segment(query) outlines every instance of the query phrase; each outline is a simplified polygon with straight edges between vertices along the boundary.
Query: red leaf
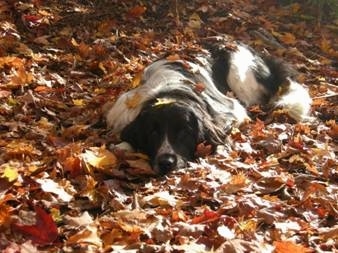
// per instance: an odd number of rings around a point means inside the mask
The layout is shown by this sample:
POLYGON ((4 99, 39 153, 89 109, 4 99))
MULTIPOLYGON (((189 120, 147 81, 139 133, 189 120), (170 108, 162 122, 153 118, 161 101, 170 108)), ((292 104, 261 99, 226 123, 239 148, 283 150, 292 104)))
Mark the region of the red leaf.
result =
POLYGON ((36 220, 37 220, 35 225, 29 225, 13 224, 13 229, 18 232, 22 234, 36 244, 45 245, 53 243, 57 238, 58 234, 57 227, 53 219, 50 214, 49 214, 43 209, 35 205, 34 209, 36 213, 36 220))
POLYGON ((37 23, 41 18, 41 17, 34 15, 23 15, 23 19, 28 22, 37 23))
POLYGON ((192 224, 196 224, 210 222, 216 220, 220 217, 220 214, 217 212, 209 210, 205 209, 207 210, 204 210, 203 214, 199 216, 193 218, 192 220, 192 224))

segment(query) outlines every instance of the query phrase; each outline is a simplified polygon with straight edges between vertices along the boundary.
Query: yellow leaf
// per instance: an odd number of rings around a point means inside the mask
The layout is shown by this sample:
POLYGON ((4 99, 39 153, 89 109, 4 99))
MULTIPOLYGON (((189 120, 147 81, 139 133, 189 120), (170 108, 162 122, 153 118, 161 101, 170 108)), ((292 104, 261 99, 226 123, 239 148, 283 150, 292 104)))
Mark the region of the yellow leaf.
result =
POLYGON ((85 105, 85 101, 82 99, 74 99, 72 100, 74 105, 78 106, 82 106, 85 105))
POLYGON ((295 4, 291 4, 290 8, 294 14, 299 12, 300 8, 301 10, 301 5, 298 3, 293 3, 295 4))
POLYGON ((171 104, 176 102, 176 100, 175 99, 167 98, 157 98, 155 103, 151 106, 155 107, 163 105, 166 105, 171 104))
POLYGON ((330 53, 331 49, 331 47, 329 41, 327 39, 323 38, 321 41, 320 46, 321 50, 326 53, 330 53))
POLYGON ((104 147, 98 148, 95 147, 90 150, 86 150, 84 154, 82 154, 82 157, 87 163, 96 168, 103 169, 109 166, 110 167, 114 167, 117 163, 117 159, 115 155, 108 150, 107 151, 104 147))
POLYGON ((189 18, 188 26, 192 29, 200 29, 201 27, 202 20, 201 19, 197 13, 193 13, 189 18))
POLYGON ((16 181, 18 177, 18 174, 17 169, 9 166, 5 166, 7 167, 4 170, 3 175, 2 177, 7 179, 10 182, 16 181))

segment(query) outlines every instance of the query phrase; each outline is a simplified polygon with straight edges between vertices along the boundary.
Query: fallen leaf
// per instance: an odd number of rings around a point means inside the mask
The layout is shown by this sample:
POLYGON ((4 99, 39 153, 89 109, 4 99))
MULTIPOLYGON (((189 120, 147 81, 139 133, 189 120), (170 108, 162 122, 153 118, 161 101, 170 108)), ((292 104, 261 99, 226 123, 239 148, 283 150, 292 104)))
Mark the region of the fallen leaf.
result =
POLYGON ((172 195, 167 191, 161 191, 154 194, 147 196, 146 196, 140 201, 142 205, 143 206, 147 205, 154 206, 175 206, 179 203, 178 202, 174 196, 172 195))
POLYGON ((64 190, 62 186, 50 179, 37 179, 36 182, 40 184, 43 191, 53 193, 57 195, 62 201, 69 202, 73 197, 73 196, 69 194, 64 190))
POLYGON ((2 177, 7 179, 10 182, 16 181, 19 175, 17 169, 13 167, 12 167, 9 165, 7 165, 4 170, 2 174, 2 177))
POLYGON ((100 148, 94 147, 86 150, 85 153, 81 154, 82 159, 88 164, 94 167, 103 170, 108 168, 106 167, 113 168, 117 165, 117 159, 115 155, 108 150, 103 147, 100 148))
POLYGON ((273 243, 275 247, 275 253, 291 253, 289 252, 296 253, 308 253, 313 251, 308 248, 307 248, 300 244, 297 244, 293 242, 286 241, 280 242, 276 241, 273 243))
POLYGON ((220 216, 217 212, 205 209, 202 215, 195 217, 191 220, 191 223, 194 224, 205 223, 219 219, 220 216))
POLYGON ((38 206, 35 206, 34 209, 36 213, 36 224, 32 225, 23 225, 16 223, 12 224, 13 229, 19 233, 23 234, 26 237, 31 240, 35 243, 41 245, 47 245, 53 243, 57 239, 58 235, 58 230, 56 225, 50 214, 48 214, 45 210, 38 206))
POLYGON ((146 7, 144 6, 138 5, 134 7, 130 9, 129 8, 128 14, 127 12, 128 17, 133 18, 138 18, 144 14, 146 10, 146 7))
POLYGON ((66 242, 67 245, 72 245, 83 244, 94 245, 98 247, 102 247, 102 242, 100 237, 99 237, 97 225, 95 223, 93 224, 87 225, 85 228, 77 232, 76 234, 69 236, 66 242))
POLYGON ((199 29, 201 28, 201 24, 203 23, 200 17, 197 13, 193 13, 189 18, 188 24, 189 28, 194 29, 199 29))
POLYGON ((285 33, 281 36, 279 38, 284 44, 288 45, 292 45, 296 44, 297 41, 295 36, 293 34, 286 32, 288 33, 285 33))

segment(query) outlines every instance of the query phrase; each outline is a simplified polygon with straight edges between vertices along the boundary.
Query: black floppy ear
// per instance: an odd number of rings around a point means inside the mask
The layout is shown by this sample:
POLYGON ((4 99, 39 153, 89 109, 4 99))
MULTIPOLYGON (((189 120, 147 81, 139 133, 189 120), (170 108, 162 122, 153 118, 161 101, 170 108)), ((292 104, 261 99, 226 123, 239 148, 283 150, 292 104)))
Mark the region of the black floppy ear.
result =
POLYGON ((198 143, 200 143, 205 142, 212 145, 213 146, 215 146, 222 143, 222 139, 223 139, 217 126, 212 122, 207 119, 203 119, 205 120, 199 120, 198 125, 198 143))
POLYGON ((204 142, 206 142, 214 146, 214 147, 218 145, 226 143, 225 142, 226 136, 228 135, 231 128, 232 124, 231 124, 223 118, 216 115, 212 118, 210 116, 206 115, 201 119, 200 119, 198 123, 199 133, 198 137, 199 143, 204 142))
POLYGON ((140 126, 140 121, 136 119, 128 125, 123 129, 120 136, 122 141, 125 141, 129 143, 134 149, 138 149, 140 146, 142 142, 141 138, 141 134, 143 130, 141 124, 140 126))

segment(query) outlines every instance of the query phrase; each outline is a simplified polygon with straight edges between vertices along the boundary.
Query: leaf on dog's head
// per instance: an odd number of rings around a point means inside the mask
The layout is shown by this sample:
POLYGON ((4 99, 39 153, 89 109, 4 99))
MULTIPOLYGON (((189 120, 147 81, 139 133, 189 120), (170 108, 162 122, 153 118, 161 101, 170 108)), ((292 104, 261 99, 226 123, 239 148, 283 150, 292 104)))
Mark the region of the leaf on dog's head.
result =
POLYGON ((169 61, 177 61, 181 60, 180 56, 177 54, 172 54, 174 55, 170 55, 165 58, 169 61))
POLYGON ((135 93, 133 96, 129 97, 128 98, 125 103, 126 105, 129 109, 136 108, 140 103, 142 99, 141 100, 142 96, 138 93, 135 93))
POLYGON ((154 102, 153 107, 157 107, 159 106, 171 104, 176 102, 176 100, 171 98, 157 98, 155 104, 154 102))

